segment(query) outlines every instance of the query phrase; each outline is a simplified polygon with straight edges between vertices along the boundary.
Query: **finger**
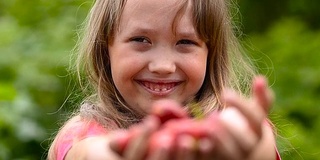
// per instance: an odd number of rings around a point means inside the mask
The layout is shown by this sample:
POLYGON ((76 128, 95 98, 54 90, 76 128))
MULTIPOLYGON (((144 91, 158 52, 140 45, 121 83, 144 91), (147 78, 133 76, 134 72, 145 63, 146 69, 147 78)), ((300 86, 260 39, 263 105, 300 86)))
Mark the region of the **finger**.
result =
POLYGON ((205 125, 208 126, 208 137, 213 147, 210 154, 211 158, 208 159, 218 159, 216 160, 225 159, 233 159, 238 157, 239 159, 240 155, 240 154, 237 148, 239 148, 238 147, 232 136, 228 130, 227 131, 226 126, 221 119, 221 113, 217 114, 218 113, 214 113, 210 115, 204 120, 205 125))
POLYGON ((241 155, 245 157, 249 155, 259 141, 259 138, 250 127, 247 120, 246 119, 236 108, 232 107, 225 109, 221 114, 220 118, 222 123, 226 126, 226 128, 231 135, 234 139, 241 153, 241 155))
POLYGON ((172 154, 175 147, 175 138, 172 133, 167 130, 159 130, 152 135, 149 142, 149 147, 148 154, 146 159, 149 160, 167 160, 172 159, 172 154))
POLYGON ((199 142, 199 154, 200 154, 204 155, 199 159, 202 160, 210 160, 214 159, 215 160, 217 159, 218 160, 219 158, 217 154, 219 152, 218 149, 220 146, 220 145, 217 139, 218 139, 217 133, 218 135, 219 133, 223 129, 223 125, 221 124, 220 117, 220 113, 216 112, 214 112, 210 114, 202 121, 203 124, 201 125, 206 126, 206 128, 207 136, 203 137, 199 142), (209 140, 209 143, 206 141, 209 140))
POLYGON ((171 154, 170 156, 171 150, 170 152, 171 148, 170 147, 166 145, 161 145, 163 146, 160 146, 153 151, 152 154, 148 154, 148 158, 147 156, 146 160, 168 160, 172 159, 170 158, 171 154))
POLYGON ((120 130, 118 131, 113 132, 115 133, 111 133, 112 135, 112 137, 110 141, 110 147, 113 151, 122 156, 123 155, 123 151, 124 151, 128 143, 131 138, 132 135, 131 135, 127 132, 124 130, 120 130))
MULTIPOLYGON (((220 117, 220 113, 216 112, 214 112, 210 114, 201 122, 203 122, 203 126, 207 126, 207 137, 209 141, 210 139, 210 144, 212 145, 212 149, 210 155, 209 153, 210 157, 209 159, 212 160, 212 159, 217 160, 221 159, 219 153, 220 151, 218 150, 224 150, 221 148, 221 144, 218 142, 220 141, 219 138, 221 138, 221 137, 217 135, 221 133, 224 134, 224 131, 221 131, 225 128, 224 127, 221 123, 220 117)), ((205 158, 201 158, 204 160, 205 160, 205 158)), ((200 151, 200 148, 199 149, 200 151)))
POLYGON ((194 160, 197 158, 195 157, 196 151, 196 141, 194 137, 190 135, 186 134, 182 135, 179 135, 177 138, 177 153, 175 158, 173 159, 180 160, 194 160))
POLYGON ((135 137, 132 137, 132 140, 129 142, 127 147, 125 151, 124 152, 124 156, 126 160, 130 160, 132 159, 136 160, 140 160, 144 159, 147 153, 148 145, 148 140, 152 133, 156 131, 158 127, 160 122, 154 117, 150 116, 151 117, 148 117, 140 124, 131 129, 134 131, 132 132, 136 132, 135 137))
POLYGON ((260 106, 262 106, 266 113, 269 110, 273 102, 274 96, 272 90, 268 88, 267 80, 263 76, 259 76, 255 78, 253 84, 253 96, 254 98, 260 106))
POLYGON ((202 138, 198 140, 198 150, 199 158, 196 159, 203 160, 208 160, 213 159, 214 143, 213 144, 207 136, 206 138, 202 138))
POLYGON ((213 150, 214 158, 216 159, 220 159, 233 160, 242 159, 239 157, 242 157, 241 152, 240 152, 236 142, 232 135, 226 128, 225 124, 221 121, 219 123, 219 127, 220 129, 215 132, 214 139, 214 152, 213 150))
POLYGON ((261 125, 266 116, 266 113, 262 107, 254 101, 245 99, 240 97, 236 92, 229 90, 225 90, 224 95, 223 93, 223 98, 227 106, 231 106, 234 107, 240 111, 246 118, 252 129, 253 129, 260 137, 262 133, 261 129, 261 125))

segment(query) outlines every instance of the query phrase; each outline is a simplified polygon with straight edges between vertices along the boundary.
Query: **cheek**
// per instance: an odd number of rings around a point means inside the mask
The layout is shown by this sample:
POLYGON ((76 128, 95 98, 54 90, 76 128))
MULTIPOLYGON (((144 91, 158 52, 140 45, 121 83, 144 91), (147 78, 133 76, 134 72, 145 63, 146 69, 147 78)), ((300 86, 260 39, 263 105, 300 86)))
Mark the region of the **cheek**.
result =
POLYGON ((202 85, 205 77, 206 71, 206 62, 202 62, 204 63, 199 63, 196 65, 195 66, 197 67, 194 67, 193 72, 191 76, 193 76, 194 82, 197 87, 198 85, 199 90, 202 85))
POLYGON ((126 77, 130 76, 130 74, 132 74, 136 68, 137 65, 133 65, 135 64, 138 62, 139 62, 135 56, 131 56, 134 55, 129 53, 132 53, 128 50, 124 48, 116 48, 112 50, 111 50, 109 54, 110 56, 111 69, 114 81, 115 80, 120 80, 126 77))
POLYGON ((116 61, 116 62, 111 63, 111 67, 113 79, 115 87, 119 92, 122 98, 128 103, 128 97, 132 97, 134 92, 133 85, 131 81, 132 72, 130 67, 127 67, 126 63, 116 61))
POLYGON ((194 57, 196 58, 191 58, 190 62, 189 67, 191 73, 195 79, 198 79, 198 81, 203 81, 204 77, 205 77, 207 62, 207 56, 203 55, 202 56, 194 57))
MULTIPOLYGON (((132 60, 128 59, 122 58, 124 59, 113 61, 111 63, 111 71, 113 78, 113 79, 116 84, 119 84, 124 85, 128 83, 123 83, 130 81, 136 72, 137 68, 136 67, 132 67, 134 63, 133 62, 135 61, 130 61, 132 60)), ((137 66, 136 64, 135 66, 137 66)))
POLYGON ((201 56, 199 57, 194 57, 184 61, 184 71, 188 78, 189 82, 189 87, 196 92, 200 89, 203 83, 205 77, 206 71, 206 56, 201 56))
MULTIPOLYGON (((127 95, 132 93, 129 92, 133 90, 133 79, 136 74, 143 68, 143 60, 138 58, 138 57, 133 54, 124 54, 127 52, 122 52, 122 54, 116 55, 110 55, 111 67, 111 71, 113 78, 114 84, 115 82, 116 87, 122 95, 127 95)), ((136 92, 131 92, 134 93, 136 92)))

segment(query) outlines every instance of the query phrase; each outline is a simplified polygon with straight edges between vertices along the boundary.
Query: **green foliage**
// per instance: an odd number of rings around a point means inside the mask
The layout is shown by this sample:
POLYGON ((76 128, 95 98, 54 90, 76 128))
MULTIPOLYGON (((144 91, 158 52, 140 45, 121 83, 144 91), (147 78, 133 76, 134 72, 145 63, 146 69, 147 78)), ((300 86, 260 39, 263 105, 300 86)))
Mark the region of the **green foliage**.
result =
MULTIPOLYGON (((0 138, 0 159, 23 159, 27 160, 44 159, 51 137, 63 121, 66 115, 78 103, 74 79, 69 74, 67 70, 69 64, 71 51, 77 39, 76 32, 84 19, 92 2, 81 0, 56 0, 52 1, 42 0, 0 0, 0 7, 0 138)), ((238 0, 242 17, 244 31, 249 36, 244 40, 248 46, 250 54, 260 69, 260 72, 268 76, 276 95, 276 100, 271 117, 278 129, 279 137, 279 146, 283 159, 301 159, 310 160, 317 159, 320 148, 318 136, 320 132, 319 104, 320 84, 319 70, 320 30, 319 9, 320 1, 310 0, 303 1, 299 0, 268 1, 238 0)))
POLYGON ((0 159, 24 159, 29 160, 45 158, 45 151, 48 147, 49 139, 58 127, 57 122, 61 122, 64 114, 71 110, 73 98, 65 103, 65 107, 60 110, 59 109, 64 103, 74 85, 68 83, 71 83, 67 70, 69 64, 71 51, 76 41, 76 36, 75 31, 84 18, 88 8, 92 4, 88 3, 83 5, 78 1, 54 1, 32 0, 30 1, 18 0, 12 1, 1 1, 0 10, 0 99, 0 159))
POLYGON ((260 33, 265 31, 276 22, 279 18, 284 17, 296 17, 304 20, 305 23, 313 29, 316 29, 320 27, 320 11, 318 7, 320 4, 319 0, 280 0, 282 1, 276 0, 261 0, 257 1, 251 0, 234 0, 239 4, 241 12, 243 16, 243 29, 247 32, 260 32, 260 33))
POLYGON ((252 54, 256 63, 260 66, 260 72, 268 75, 273 88, 275 91, 277 99, 274 107, 274 111, 278 116, 273 117, 279 132, 279 136, 284 136, 280 140, 279 146, 284 148, 281 149, 284 159, 317 159, 320 155, 318 152, 320 149, 320 140, 315 136, 320 134, 319 125, 320 119, 318 115, 320 108, 319 104, 320 88, 320 66, 319 62, 320 58, 319 52, 320 48, 320 31, 311 31, 302 20, 286 18, 279 21, 274 25, 263 35, 251 35, 247 42, 253 43, 252 54))

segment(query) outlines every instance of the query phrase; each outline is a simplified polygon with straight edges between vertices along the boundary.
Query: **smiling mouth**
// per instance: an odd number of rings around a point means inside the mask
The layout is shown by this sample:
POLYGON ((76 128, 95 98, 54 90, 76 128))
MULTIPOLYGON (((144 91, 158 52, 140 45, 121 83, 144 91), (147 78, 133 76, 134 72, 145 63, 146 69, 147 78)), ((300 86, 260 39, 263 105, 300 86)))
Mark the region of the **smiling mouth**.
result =
POLYGON ((180 83, 176 82, 171 82, 167 83, 161 82, 157 83, 153 82, 141 81, 139 83, 145 88, 150 91, 154 93, 168 93, 172 91, 175 87, 176 86, 180 83))

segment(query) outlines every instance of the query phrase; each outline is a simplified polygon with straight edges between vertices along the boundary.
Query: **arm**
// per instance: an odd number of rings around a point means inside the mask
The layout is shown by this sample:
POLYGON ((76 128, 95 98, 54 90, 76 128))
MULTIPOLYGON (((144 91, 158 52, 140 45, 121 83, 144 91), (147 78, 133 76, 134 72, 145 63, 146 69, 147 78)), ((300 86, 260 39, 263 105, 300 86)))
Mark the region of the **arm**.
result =
POLYGON ((251 155, 249 156, 249 160, 258 160, 256 159, 265 160, 275 160, 277 156, 276 153, 276 148, 275 139, 274 135, 273 130, 269 125, 263 125, 262 132, 262 137, 260 141, 257 145, 257 146, 253 151, 251 155))

